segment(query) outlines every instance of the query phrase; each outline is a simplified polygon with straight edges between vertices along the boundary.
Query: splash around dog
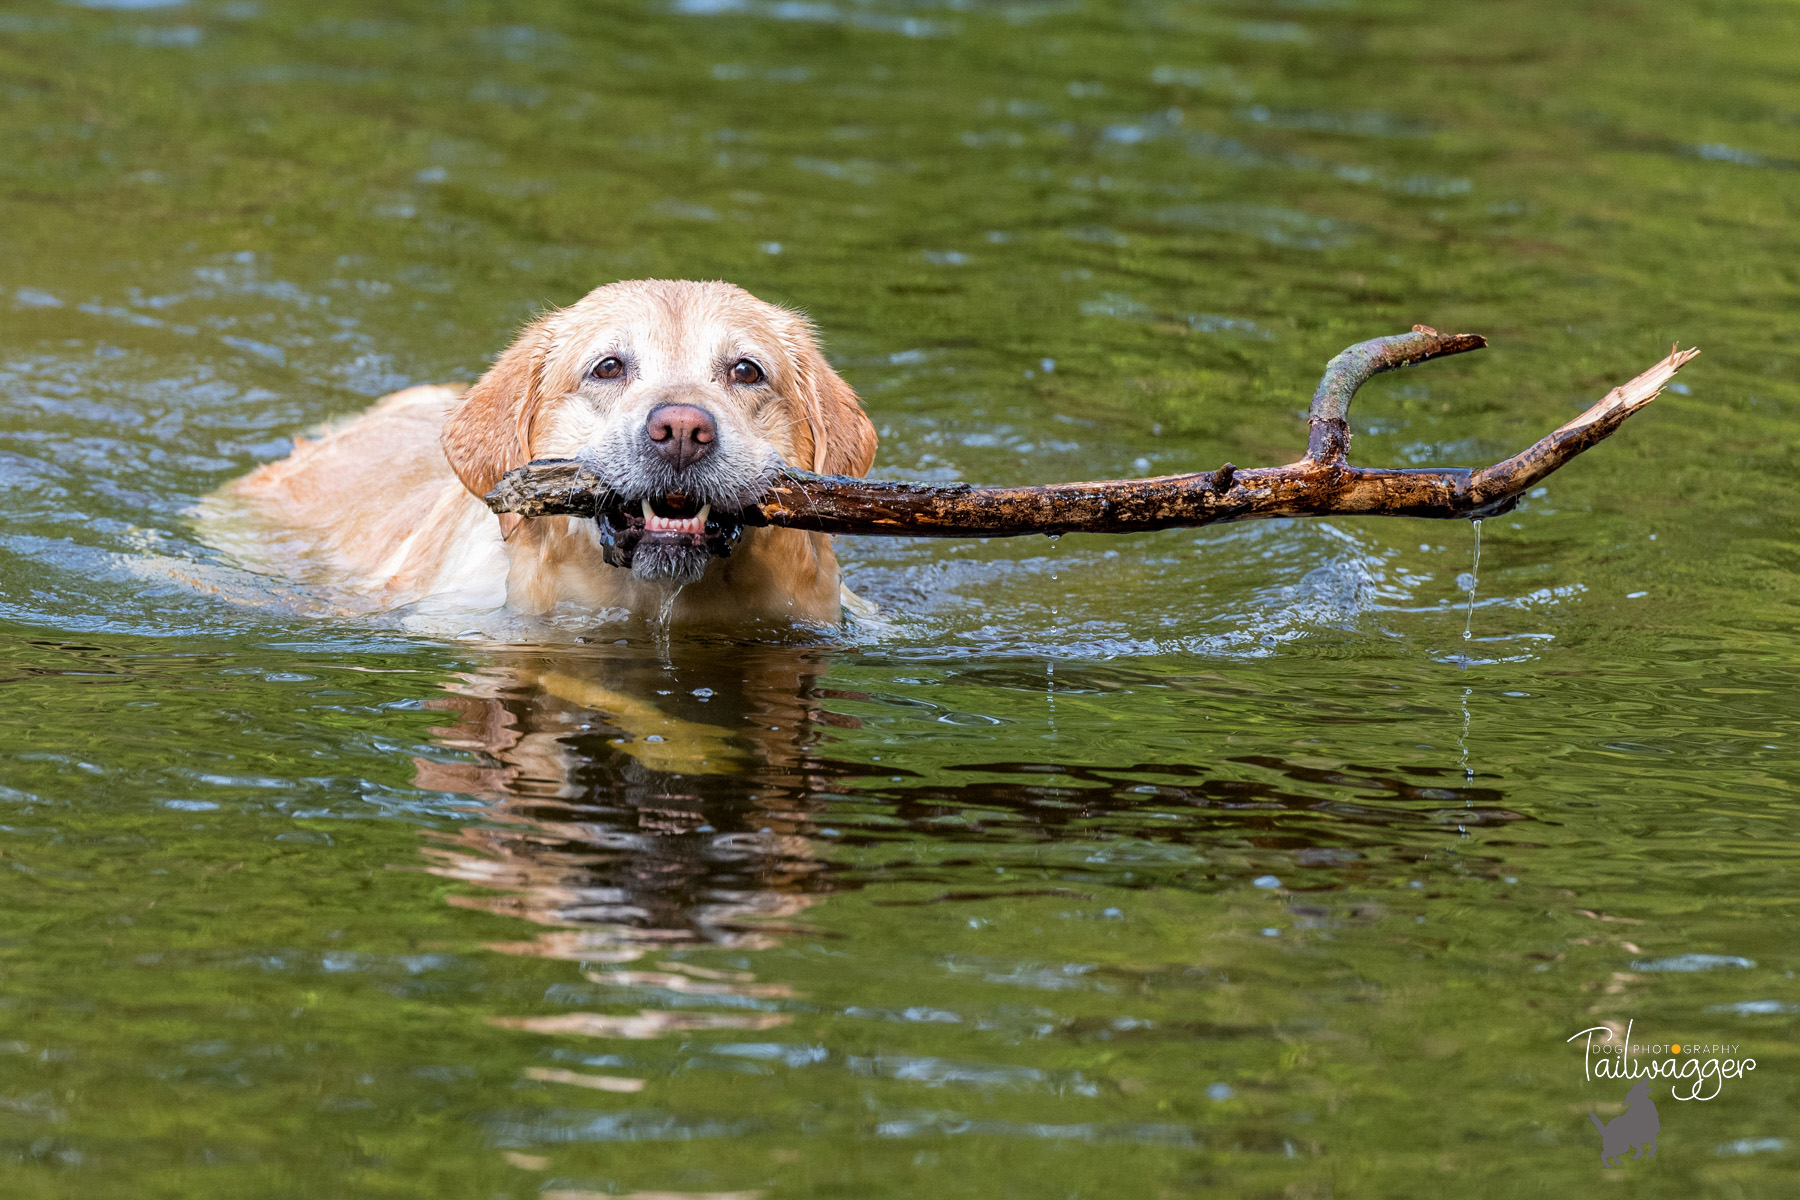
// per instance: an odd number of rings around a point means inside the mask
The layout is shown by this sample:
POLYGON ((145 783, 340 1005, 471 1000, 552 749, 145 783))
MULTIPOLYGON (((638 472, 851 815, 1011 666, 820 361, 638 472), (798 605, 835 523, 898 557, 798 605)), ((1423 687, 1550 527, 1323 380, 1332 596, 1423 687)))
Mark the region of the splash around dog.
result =
POLYGON ((1717 1057, 1715 1051, 1734 1052, 1737 1046, 1680 1044, 1634 1045, 1631 1041, 1632 1022, 1627 1023, 1623 1039, 1618 1039, 1614 1027, 1603 1025, 1589 1027, 1567 1038, 1566 1043, 1584 1038, 1584 1073, 1587 1080, 1602 1079, 1626 1080, 1651 1079, 1689 1080, 1687 1094, 1682 1094, 1679 1082, 1671 1085, 1670 1095, 1677 1100, 1712 1100, 1722 1093, 1724 1080, 1742 1078, 1757 1067, 1755 1058, 1717 1057), (1634 1052, 1644 1052, 1651 1057, 1635 1060, 1634 1052))

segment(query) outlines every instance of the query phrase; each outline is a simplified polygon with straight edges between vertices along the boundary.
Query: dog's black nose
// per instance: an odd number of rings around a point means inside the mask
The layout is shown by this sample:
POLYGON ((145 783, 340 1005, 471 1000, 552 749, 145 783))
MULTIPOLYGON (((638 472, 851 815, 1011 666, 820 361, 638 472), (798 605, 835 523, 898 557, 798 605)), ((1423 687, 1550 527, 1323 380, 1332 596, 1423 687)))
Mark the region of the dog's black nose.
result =
POLYGON ((677 470, 683 470, 699 462, 714 451, 717 441, 717 428, 713 417, 701 407, 687 404, 668 404, 655 407, 647 417, 646 432, 657 453, 677 470))

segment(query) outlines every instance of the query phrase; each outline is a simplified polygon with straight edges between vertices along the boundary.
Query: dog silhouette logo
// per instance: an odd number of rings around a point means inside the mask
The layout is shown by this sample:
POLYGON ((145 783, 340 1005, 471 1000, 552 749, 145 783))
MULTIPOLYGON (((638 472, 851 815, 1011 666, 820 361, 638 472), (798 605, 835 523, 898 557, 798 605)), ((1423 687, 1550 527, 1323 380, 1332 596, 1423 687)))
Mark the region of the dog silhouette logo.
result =
POLYGON ((1626 1100, 1628 1110, 1608 1123, 1602 1123, 1598 1116, 1590 1112, 1590 1118, 1602 1137, 1601 1163, 1607 1167, 1621 1165, 1624 1152, 1635 1147, 1634 1160, 1646 1157, 1644 1151, 1647 1146, 1650 1158, 1656 1154, 1656 1138, 1661 1126, 1656 1108, 1650 1099, 1648 1081, 1641 1077, 1632 1085, 1626 1100))

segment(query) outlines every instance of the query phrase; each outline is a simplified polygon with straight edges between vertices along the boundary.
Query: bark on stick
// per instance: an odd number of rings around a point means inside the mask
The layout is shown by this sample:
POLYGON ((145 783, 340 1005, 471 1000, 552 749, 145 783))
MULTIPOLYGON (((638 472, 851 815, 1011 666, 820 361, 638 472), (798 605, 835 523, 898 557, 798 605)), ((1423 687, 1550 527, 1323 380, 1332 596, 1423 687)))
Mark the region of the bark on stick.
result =
MULTIPOLYGON (((1240 468, 1228 463, 1214 471, 1139 479, 1007 487, 874 481, 787 469, 777 472, 759 503, 737 517, 745 525, 773 525, 837 534, 942 537, 980 537, 1076 533, 1129 533, 1263 518, 1349 515, 1476 519, 1506 512, 1536 483, 1610 434, 1651 402, 1698 350, 1673 349, 1668 357, 1612 391, 1582 414, 1505 461, 1481 468, 1419 469, 1359 468, 1349 464, 1348 408, 1358 388, 1376 373, 1486 346, 1480 335, 1444 335, 1421 325, 1407 334, 1367 341, 1348 348, 1330 362, 1311 405, 1307 455, 1282 467, 1240 468)), ((531 517, 554 515, 595 516, 606 502, 606 484, 576 460, 538 460, 508 474, 484 499, 495 512, 531 517)))

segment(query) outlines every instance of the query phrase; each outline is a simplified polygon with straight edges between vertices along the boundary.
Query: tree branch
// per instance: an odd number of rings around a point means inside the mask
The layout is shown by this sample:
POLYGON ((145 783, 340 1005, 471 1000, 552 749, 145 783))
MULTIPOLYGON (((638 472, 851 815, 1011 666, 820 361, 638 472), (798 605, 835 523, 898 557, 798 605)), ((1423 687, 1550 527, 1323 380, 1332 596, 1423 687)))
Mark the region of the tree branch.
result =
MULTIPOLYGON (((1377 373, 1485 346, 1479 335, 1443 335, 1422 325, 1405 334, 1358 343, 1332 359, 1313 398, 1306 457, 1285 466, 1243 469, 1228 463, 1215 471, 1142 479, 1011 487, 885 482, 788 470, 778 471, 759 504, 734 518, 744 525, 771 525, 838 534, 944 537, 978 537, 1085 532, 1125 533, 1265 518, 1346 515, 1481 518, 1509 511, 1530 487, 1610 434, 1657 396, 1678 370, 1700 351, 1673 349, 1667 358, 1611 392, 1590 409, 1515 456, 1481 469, 1362 469, 1348 464, 1348 406, 1360 386, 1377 373)), ((610 495, 604 482, 575 460, 539 460, 508 474, 485 499, 497 514, 595 516, 603 511, 610 495)))
POLYGON ((1470 334, 1443 335, 1426 326, 1415 326, 1410 333, 1375 339, 1356 344, 1339 353, 1328 364, 1315 392, 1309 413, 1309 441, 1306 459, 1320 463, 1345 462, 1349 445, 1348 410, 1355 393, 1374 375, 1439 357, 1485 348, 1486 338, 1470 334))

